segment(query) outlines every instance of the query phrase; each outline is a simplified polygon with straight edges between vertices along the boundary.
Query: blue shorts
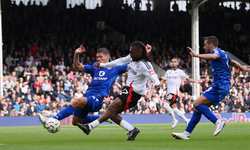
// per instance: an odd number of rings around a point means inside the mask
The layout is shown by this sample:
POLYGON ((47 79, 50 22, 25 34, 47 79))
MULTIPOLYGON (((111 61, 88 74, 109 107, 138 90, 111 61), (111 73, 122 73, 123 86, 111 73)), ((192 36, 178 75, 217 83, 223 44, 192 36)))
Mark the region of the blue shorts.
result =
POLYGON ((102 107, 103 103, 103 98, 98 95, 93 95, 95 96, 82 96, 86 98, 87 98, 87 103, 84 108, 80 109, 75 109, 74 113, 74 117, 75 115, 76 117, 84 119, 88 114, 90 112, 95 112, 99 111, 102 107))
POLYGON ((229 83, 228 85, 216 85, 212 84, 207 90, 203 92, 203 95, 210 101, 211 101, 214 106, 218 105, 226 96, 229 93, 230 87, 229 83))

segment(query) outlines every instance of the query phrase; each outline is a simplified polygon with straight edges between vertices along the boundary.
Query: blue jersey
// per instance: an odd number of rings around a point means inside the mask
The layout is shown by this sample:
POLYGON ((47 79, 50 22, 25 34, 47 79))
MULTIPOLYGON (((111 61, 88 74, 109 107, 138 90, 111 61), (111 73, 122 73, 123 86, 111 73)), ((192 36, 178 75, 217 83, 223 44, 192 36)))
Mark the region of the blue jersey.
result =
POLYGON ((98 94, 99 95, 106 97, 108 97, 110 88, 112 87, 118 75, 122 73, 125 73, 127 68, 127 65, 124 65, 111 68, 95 68, 92 64, 90 65, 86 65, 84 66, 85 70, 86 73, 90 73, 92 77, 92 80, 85 94, 85 96, 90 96, 98 94))
POLYGON ((213 75, 213 82, 214 82, 207 90, 203 92, 203 94, 207 99, 211 101, 214 106, 218 105, 221 100, 225 98, 225 97, 228 93, 230 88, 230 80, 231 78, 229 68, 229 63, 230 63, 232 59, 228 56, 226 52, 218 48, 212 51, 212 54, 218 54, 219 58, 214 60, 211 60, 212 71, 213 75))
POLYGON ((225 51, 218 48, 213 50, 212 49, 212 54, 216 54, 220 57, 217 59, 209 61, 211 62, 212 71, 213 75, 213 81, 215 85, 228 84, 230 84, 231 77, 229 67, 229 63, 230 63, 232 59, 229 57, 225 51))

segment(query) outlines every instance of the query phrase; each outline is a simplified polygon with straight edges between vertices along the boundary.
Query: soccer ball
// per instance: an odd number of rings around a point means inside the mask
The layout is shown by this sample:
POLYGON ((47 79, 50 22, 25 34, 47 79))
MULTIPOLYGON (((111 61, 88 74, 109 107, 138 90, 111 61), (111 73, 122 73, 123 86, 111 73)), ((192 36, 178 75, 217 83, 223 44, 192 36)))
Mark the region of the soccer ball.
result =
POLYGON ((48 131, 52 133, 55 133, 59 131, 60 129, 60 121, 57 120, 53 118, 49 118, 46 122, 45 126, 48 131))

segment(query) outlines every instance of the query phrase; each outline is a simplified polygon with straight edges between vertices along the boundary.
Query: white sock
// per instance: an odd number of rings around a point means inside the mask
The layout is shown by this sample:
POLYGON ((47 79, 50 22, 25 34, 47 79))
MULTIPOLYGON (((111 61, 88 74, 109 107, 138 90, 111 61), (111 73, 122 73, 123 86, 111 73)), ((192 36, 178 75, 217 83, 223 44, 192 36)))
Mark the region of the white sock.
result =
POLYGON ((222 121, 218 119, 215 123, 215 125, 219 125, 221 122, 222 121))
POLYGON ((124 129, 128 131, 131 131, 135 128, 133 126, 123 119, 120 123, 120 126, 124 128, 124 129))
POLYGON ((176 114, 186 122, 188 121, 188 120, 182 112, 177 108, 172 108, 173 112, 176 114))
POLYGON ((185 136, 190 136, 190 133, 188 131, 184 131, 183 134, 187 135, 185 136))
POLYGON ((97 118, 96 120, 90 123, 89 126, 90 131, 91 130, 95 128, 100 125, 100 123, 97 118))
POLYGON ((164 107, 172 118, 174 122, 175 121, 178 119, 176 119, 173 111, 168 103, 164 103, 164 107))

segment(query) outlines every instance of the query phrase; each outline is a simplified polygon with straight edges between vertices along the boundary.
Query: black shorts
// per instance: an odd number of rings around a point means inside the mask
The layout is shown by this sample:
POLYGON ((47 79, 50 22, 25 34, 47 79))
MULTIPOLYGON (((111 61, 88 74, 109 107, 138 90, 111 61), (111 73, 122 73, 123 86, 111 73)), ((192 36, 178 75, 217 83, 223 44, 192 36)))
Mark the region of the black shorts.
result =
POLYGON ((121 100, 123 104, 123 110, 125 111, 129 108, 131 108, 136 105, 138 101, 141 97, 141 95, 134 92, 132 87, 126 86, 125 85, 122 89, 122 94, 121 92, 119 96, 118 94, 118 96, 121 100))
POLYGON ((179 97, 175 94, 171 93, 169 93, 166 98, 166 100, 170 102, 170 106, 171 105, 177 102, 178 98, 179 97))

